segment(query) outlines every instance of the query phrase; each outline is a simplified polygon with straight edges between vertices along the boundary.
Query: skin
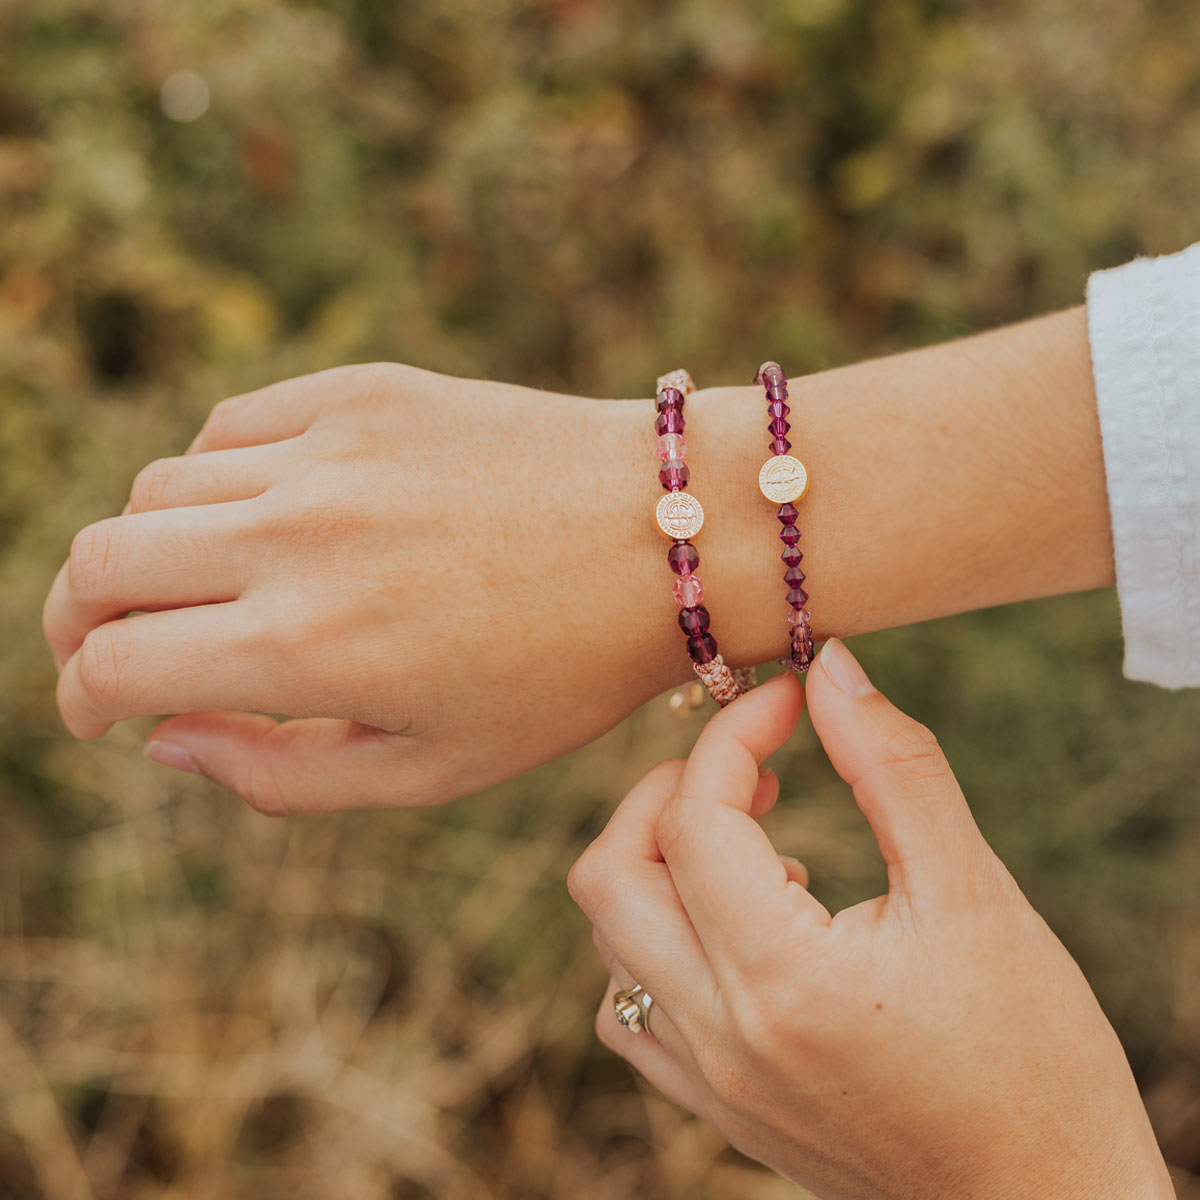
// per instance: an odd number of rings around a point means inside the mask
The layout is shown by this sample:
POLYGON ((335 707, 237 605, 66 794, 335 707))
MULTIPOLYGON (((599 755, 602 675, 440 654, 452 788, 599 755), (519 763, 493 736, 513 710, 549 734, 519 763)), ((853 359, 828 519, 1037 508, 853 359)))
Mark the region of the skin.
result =
MULTIPOLYGON (((592 740, 654 695, 690 676, 653 509, 658 496, 651 401, 591 401, 375 363, 292 380, 218 404, 187 454, 149 464, 135 479, 127 512, 81 530, 45 604, 44 629, 61 671, 57 698, 68 729, 90 739, 131 716, 174 714, 150 735, 151 758, 219 780, 266 814, 440 802, 503 780, 592 740)), ((855 633, 994 604, 1111 584, 1113 568, 1102 459, 1082 309, 976 337, 792 381, 793 439, 814 480, 800 514, 817 638, 855 633)), ((732 665, 770 660, 786 650, 782 571, 772 511, 755 487, 767 440, 761 388, 702 389, 688 401, 686 435, 693 488, 709 516, 697 543, 714 632, 732 665)))
POLYGON ((933 735, 886 702, 840 641, 825 645, 807 679, 812 724, 875 834, 888 870, 888 894, 832 915, 809 893, 804 869, 778 857, 756 820, 774 801, 778 785, 759 766, 792 732, 804 702, 799 684, 787 674, 740 698, 710 721, 687 762, 661 763, 636 786, 570 874, 571 892, 593 923, 598 946, 614 977, 597 1019, 599 1037, 667 1095, 711 1123, 736 1147, 830 1200, 1001 1200, 1094 1197, 1135 1200, 1175 1195, 1124 1054, 1081 972, 984 841, 933 735), (634 1034, 616 1022, 611 995, 637 979, 653 997, 648 1033, 634 1034))

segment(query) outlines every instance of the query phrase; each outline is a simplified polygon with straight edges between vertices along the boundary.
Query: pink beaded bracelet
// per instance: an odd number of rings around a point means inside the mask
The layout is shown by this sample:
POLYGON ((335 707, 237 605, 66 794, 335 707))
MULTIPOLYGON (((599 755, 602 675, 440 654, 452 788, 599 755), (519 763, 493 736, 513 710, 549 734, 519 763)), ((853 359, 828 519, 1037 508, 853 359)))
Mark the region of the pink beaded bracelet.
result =
POLYGON ((676 369, 657 380, 657 453, 660 464, 659 479, 666 493, 659 501, 654 512, 659 530, 673 542, 668 552, 668 563, 677 577, 672 588, 680 609, 678 622, 687 638, 687 651, 696 673, 720 707, 730 703, 754 684, 752 668, 734 671, 726 664, 710 631, 710 614, 703 605, 704 585, 695 573, 700 558, 692 541, 704 524, 704 511, 698 500, 685 490, 691 473, 685 463, 684 420, 683 411, 686 398, 696 389, 689 372, 676 369))
POLYGON ((758 370, 754 380, 765 387, 771 437, 769 448, 772 454, 760 470, 759 485, 763 495, 774 504, 779 504, 777 517, 782 527, 779 537, 785 546, 781 557, 785 565, 784 581, 788 588, 790 653, 781 663, 798 674, 806 672, 814 658, 811 618, 807 606, 809 596, 802 586, 807 576, 799 567, 804 554, 797 547, 802 533, 797 526, 798 512, 795 505, 806 493, 809 483, 808 471, 799 459, 789 454, 791 444, 786 437, 790 430, 787 379, 778 363, 766 362, 758 370))

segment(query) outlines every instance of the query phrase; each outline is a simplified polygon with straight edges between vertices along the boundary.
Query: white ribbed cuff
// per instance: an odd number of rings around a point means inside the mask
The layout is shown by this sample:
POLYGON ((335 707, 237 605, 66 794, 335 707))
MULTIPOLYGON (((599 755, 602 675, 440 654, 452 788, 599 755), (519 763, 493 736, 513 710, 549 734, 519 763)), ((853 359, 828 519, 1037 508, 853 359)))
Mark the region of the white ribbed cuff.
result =
POLYGON ((1200 247, 1199 243, 1180 254, 1154 259, 1140 259, 1122 267, 1092 274, 1088 286, 1089 333, 1111 513, 1117 583, 1125 640, 1125 675, 1170 688, 1200 686, 1200 247))

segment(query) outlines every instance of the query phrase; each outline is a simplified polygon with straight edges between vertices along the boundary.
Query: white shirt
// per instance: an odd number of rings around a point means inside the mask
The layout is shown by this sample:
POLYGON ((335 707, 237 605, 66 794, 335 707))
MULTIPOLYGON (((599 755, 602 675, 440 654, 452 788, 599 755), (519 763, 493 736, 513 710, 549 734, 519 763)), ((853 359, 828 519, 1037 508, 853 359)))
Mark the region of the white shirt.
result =
POLYGON ((1140 259, 1122 267, 1093 274, 1088 285, 1089 332, 1112 522, 1117 583, 1125 641, 1125 675, 1171 688, 1200 686, 1200 247, 1199 243, 1181 253, 1155 259, 1140 259))

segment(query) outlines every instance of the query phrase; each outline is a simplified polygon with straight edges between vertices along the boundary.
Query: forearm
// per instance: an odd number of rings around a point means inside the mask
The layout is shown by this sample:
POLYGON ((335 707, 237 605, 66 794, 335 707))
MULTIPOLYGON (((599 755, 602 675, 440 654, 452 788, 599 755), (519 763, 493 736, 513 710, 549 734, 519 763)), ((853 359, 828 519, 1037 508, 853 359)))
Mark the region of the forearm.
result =
MULTIPOLYGON (((1084 311, 1077 309, 985 334, 791 381, 794 452, 808 465, 813 483, 800 506, 806 581, 817 636, 843 636, 1019 600, 1110 585, 1113 578, 1111 535, 1084 311)), ((706 525, 698 540, 706 597, 722 652, 734 665, 768 660, 786 652, 787 636, 778 532, 772 509, 757 490, 757 473, 768 451, 761 387, 701 389, 688 403, 687 442, 693 490, 706 508, 706 525)), ((645 586, 654 617, 641 623, 642 652, 661 664, 663 685, 680 676, 680 649, 662 635, 674 615, 666 569, 643 492, 632 489, 627 518, 642 522, 632 550, 635 587, 645 586)), ((649 419, 637 421, 639 465, 651 461, 649 419)))

